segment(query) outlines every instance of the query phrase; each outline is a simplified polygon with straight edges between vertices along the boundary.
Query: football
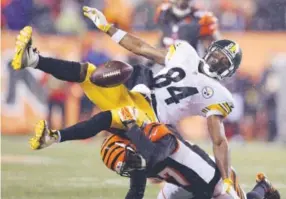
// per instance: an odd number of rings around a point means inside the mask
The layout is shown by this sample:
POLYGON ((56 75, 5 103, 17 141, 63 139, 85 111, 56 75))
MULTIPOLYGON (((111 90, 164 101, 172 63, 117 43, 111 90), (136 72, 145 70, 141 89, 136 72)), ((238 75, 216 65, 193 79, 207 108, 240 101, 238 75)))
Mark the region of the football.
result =
POLYGON ((124 62, 118 61, 110 61, 100 66, 91 74, 90 79, 91 82, 98 86, 105 87, 114 87, 119 85, 127 81, 130 77, 133 71, 133 67, 130 65, 124 62))

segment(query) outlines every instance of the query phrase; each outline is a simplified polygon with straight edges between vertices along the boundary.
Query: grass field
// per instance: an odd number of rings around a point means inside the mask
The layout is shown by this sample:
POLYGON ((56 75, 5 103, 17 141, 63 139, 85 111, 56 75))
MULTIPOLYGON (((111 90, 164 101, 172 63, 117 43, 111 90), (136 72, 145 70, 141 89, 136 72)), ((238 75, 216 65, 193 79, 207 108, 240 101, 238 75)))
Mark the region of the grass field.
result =
MULTIPOLYGON (((9 199, 93 199, 97 198, 104 199, 115 199, 124 198, 128 185, 128 180, 119 176, 105 168, 99 157, 99 152, 100 140, 96 140, 89 143, 78 142, 62 143, 41 151, 33 151, 29 149, 27 141, 29 137, 14 137, 2 136, 2 199, 9 199)), ((281 191, 282 199, 286 199, 286 148, 281 146, 262 143, 253 143, 251 144, 240 144, 232 145, 232 162, 239 175, 242 186, 247 190, 251 189, 254 184, 256 171, 264 171, 277 187, 281 191)), ((156 198, 157 193, 160 188, 158 185, 149 185, 146 194, 146 199, 156 198)), ((209 144, 204 144, 203 147, 210 151, 209 144)))

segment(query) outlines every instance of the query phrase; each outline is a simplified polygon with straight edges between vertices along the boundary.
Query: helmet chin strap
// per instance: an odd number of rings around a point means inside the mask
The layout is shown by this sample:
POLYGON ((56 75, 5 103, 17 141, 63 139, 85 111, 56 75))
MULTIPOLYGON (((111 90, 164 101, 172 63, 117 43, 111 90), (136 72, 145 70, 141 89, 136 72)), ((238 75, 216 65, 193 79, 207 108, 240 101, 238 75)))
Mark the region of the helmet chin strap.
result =
POLYGON ((187 7, 189 8, 182 10, 175 6, 172 6, 172 10, 173 12, 176 16, 181 18, 187 16, 190 12, 191 14, 191 8, 187 7))

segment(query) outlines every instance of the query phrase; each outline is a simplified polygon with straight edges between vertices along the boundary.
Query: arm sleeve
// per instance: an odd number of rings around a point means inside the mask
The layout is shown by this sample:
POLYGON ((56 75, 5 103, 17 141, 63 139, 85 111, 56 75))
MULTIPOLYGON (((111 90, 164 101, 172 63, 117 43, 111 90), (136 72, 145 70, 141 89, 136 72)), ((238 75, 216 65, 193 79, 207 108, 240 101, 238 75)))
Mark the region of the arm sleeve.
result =
POLYGON ((135 170, 131 173, 130 180, 130 187, 128 192, 125 198, 126 199, 142 199, 144 196, 145 189, 146 187, 146 183, 147 179, 145 170, 135 170))
POLYGON ((169 134, 160 139, 159 141, 155 142, 151 142, 145 135, 137 125, 134 125, 126 134, 126 135, 136 147, 137 151, 143 156, 146 161, 149 168, 154 166, 157 163, 163 160, 169 156, 175 150, 177 146, 177 142, 175 137, 174 136, 174 135, 169 134))
POLYGON ((94 136, 98 134, 100 131, 109 129, 111 125, 112 116, 110 111, 104 111, 106 112, 101 112, 97 114, 88 120, 81 122, 67 128, 63 129, 59 131, 60 138, 60 142, 71 140, 77 140, 86 139, 94 136))

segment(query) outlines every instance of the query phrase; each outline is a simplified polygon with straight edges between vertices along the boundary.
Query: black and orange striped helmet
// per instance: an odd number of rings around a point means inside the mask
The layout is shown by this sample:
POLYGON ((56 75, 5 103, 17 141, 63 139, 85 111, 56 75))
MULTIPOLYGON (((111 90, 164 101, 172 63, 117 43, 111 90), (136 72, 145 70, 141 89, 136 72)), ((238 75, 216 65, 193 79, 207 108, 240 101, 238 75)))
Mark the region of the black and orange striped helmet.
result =
POLYGON ((112 135, 108 137, 104 140, 104 141, 101 148, 101 157, 105 165, 110 169, 122 176, 129 177, 130 175, 130 171, 137 169, 144 169, 146 166, 146 162, 142 156, 138 153, 136 152, 135 148, 128 139, 121 137, 117 135, 112 135))
MULTIPOLYGON (((146 162, 144 158, 140 154, 136 152, 136 148, 128 139, 121 137, 117 135, 111 135, 105 139, 102 145, 101 150, 101 157, 105 165, 110 169, 114 171, 123 176, 129 176, 129 172, 135 169, 144 169, 146 166, 146 162)), ((144 128, 144 132, 147 137, 153 142, 155 142, 171 132, 166 125, 158 123, 151 123, 144 128)))
POLYGON ((126 155, 125 151, 126 146, 130 145, 130 141, 119 136, 115 135, 111 135, 105 139, 103 143, 100 151, 102 160, 106 166, 110 169, 119 173, 123 164, 125 160, 125 155, 126 155))

